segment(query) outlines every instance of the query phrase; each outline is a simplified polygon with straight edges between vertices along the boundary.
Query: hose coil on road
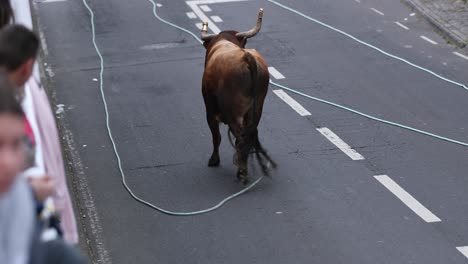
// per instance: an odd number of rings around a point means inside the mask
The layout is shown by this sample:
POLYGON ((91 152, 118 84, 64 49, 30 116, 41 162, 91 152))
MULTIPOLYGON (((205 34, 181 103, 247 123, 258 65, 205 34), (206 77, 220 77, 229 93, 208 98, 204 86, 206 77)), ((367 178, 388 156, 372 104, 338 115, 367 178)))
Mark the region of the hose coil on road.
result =
MULTIPOLYGON (((109 138, 111 142, 121 176, 123 186, 129 193, 133 199, 153 209, 166 214, 176 216, 191 216, 210 212, 219 208, 229 201, 241 195, 251 189, 262 180, 264 176, 261 176, 248 186, 240 191, 229 196, 210 208, 196 211, 186 212, 177 212, 164 209, 138 197, 127 184, 125 174, 123 170, 121 159, 115 142, 112 134, 112 130, 110 126, 108 106, 104 89, 103 77, 104 73, 104 59, 96 41, 94 14, 86 0, 82 0, 83 4, 89 12, 93 45, 100 60, 99 86, 105 112, 106 126, 109 138)), ((270 80, 272 85, 299 95, 316 101, 336 107, 373 120, 398 127, 438 139, 464 146, 468 146, 468 143, 441 136, 394 122, 378 118, 344 106, 325 100, 302 93, 296 90, 283 85, 278 84, 270 80)), ((419 66, 404 59, 386 52, 381 49, 359 39, 349 34, 282 4, 273 0, 267 0, 280 7, 305 18, 329 29, 344 35, 366 46, 376 50, 385 55, 405 63, 422 71, 424 71, 442 80, 461 87, 468 91, 467 86, 444 77, 433 72, 423 67, 419 66)), ((157 12, 157 4, 152 0, 148 0, 153 6, 153 15, 161 22, 191 35, 197 42, 202 43, 198 36, 189 30, 172 23, 161 18, 157 12)))

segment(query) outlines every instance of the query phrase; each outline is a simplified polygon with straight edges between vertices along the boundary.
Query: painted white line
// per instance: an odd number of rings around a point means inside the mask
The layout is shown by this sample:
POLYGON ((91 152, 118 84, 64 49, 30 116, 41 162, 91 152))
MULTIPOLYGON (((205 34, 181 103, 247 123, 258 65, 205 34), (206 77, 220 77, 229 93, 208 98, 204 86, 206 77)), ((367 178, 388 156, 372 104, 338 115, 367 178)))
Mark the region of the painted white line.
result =
POLYGON ((247 0, 194 0, 192 1, 186 1, 186 3, 200 19, 200 20, 204 22, 208 22, 208 26, 211 31, 216 34, 217 34, 221 31, 211 19, 207 17, 203 11, 202 11, 198 5, 205 4, 214 4, 232 2, 238 2, 249 1, 247 0))
POLYGON ((174 48, 180 45, 179 43, 156 43, 158 44, 154 44, 146 45, 139 48, 142 50, 155 50, 159 49, 174 48))
POLYGON ((401 187, 389 177, 386 175, 376 175, 375 178, 399 199, 414 212, 424 220, 428 223, 441 222, 441 219, 436 216, 412 196, 401 187))
POLYGON ((186 3, 193 3, 197 5, 210 4, 226 3, 229 2, 237 2, 250 1, 248 0, 192 0, 190 1, 186 1, 186 3))
POLYGON ((346 143, 333 132, 329 129, 325 127, 321 127, 323 128, 318 128, 317 131, 318 131, 324 136, 332 143, 342 151, 353 160, 362 160, 366 159, 363 156, 353 149, 346 143))
POLYGON ((202 12, 211 12, 212 11, 210 7, 206 5, 202 5, 201 4, 200 9, 204 11, 202 12))
POLYGON ((415 14, 416 13, 411 13, 410 16, 414 16, 415 14))
POLYGON ((201 30, 203 25, 202 23, 197 23, 195 24, 197 28, 201 30))
POLYGON ((425 36, 422 35, 419 37, 434 45, 437 45, 438 43, 425 36))
POLYGON ((382 16, 384 16, 384 13, 374 8, 369 8, 378 14, 382 16))
POLYGON ((468 258, 468 246, 463 246, 465 247, 456 247, 457 249, 458 250, 466 257, 468 258))
POLYGON ((397 21, 396 20, 395 24, 406 30, 408 30, 410 29, 406 26, 397 21))
POLYGON ((285 79, 285 76, 283 75, 277 70, 273 67, 268 67, 268 68, 270 75, 271 75, 276 79, 285 79))
POLYGON ((40 3, 46 3, 61 2, 65 2, 68 0, 45 0, 40 3))
POLYGON ((468 60, 468 56, 466 56, 458 52, 454 52, 452 53, 464 59, 468 60))
POLYGON ((216 34, 217 34, 222 31, 217 27, 215 23, 210 20, 197 5, 199 1, 187 1, 186 3, 201 20, 205 22, 208 22, 208 26, 211 31, 216 34))
POLYGON ((187 18, 193 19, 197 18, 196 14, 193 12, 188 12, 185 14, 189 17, 187 18))
POLYGON ((282 90, 281 89, 273 90, 273 92, 281 99, 297 112, 299 115, 304 116, 309 116, 312 114, 309 112, 301 105, 287 94, 282 90))
POLYGON ((162 7, 163 5, 159 3, 157 3, 157 7, 162 7))
POLYGON ((213 21, 218 23, 219 22, 223 22, 223 20, 218 16, 211 16, 211 18, 213 21))

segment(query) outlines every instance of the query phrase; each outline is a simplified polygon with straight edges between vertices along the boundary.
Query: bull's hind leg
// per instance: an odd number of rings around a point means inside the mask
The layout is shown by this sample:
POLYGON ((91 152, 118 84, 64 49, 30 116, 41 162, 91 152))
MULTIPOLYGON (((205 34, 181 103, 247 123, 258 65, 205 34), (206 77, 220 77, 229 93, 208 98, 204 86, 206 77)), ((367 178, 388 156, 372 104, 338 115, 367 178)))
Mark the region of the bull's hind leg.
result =
POLYGON ((250 148, 246 139, 241 125, 237 124, 231 124, 230 126, 231 130, 235 136, 236 140, 235 145, 236 153, 234 157, 234 164, 238 167, 237 176, 240 182, 244 185, 248 183, 248 171, 247 164, 248 156, 250 148))
POLYGON ((216 118, 215 116, 211 115, 207 117, 208 124, 212 135, 213 151, 208 163, 208 166, 213 167, 219 166, 220 162, 219 152, 219 148, 221 140, 221 137, 219 129, 219 122, 216 118))
POLYGON ((209 126, 212 136, 213 150, 212 154, 208 162, 208 166, 213 167, 219 166, 220 162, 219 151, 219 146, 221 141, 221 137, 219 129, 219 121, 216 115, 219 113, 215 97, 205 92, 206 89, 203 89, 203 96, 206 109, 206 114, 207 122, 209 126))

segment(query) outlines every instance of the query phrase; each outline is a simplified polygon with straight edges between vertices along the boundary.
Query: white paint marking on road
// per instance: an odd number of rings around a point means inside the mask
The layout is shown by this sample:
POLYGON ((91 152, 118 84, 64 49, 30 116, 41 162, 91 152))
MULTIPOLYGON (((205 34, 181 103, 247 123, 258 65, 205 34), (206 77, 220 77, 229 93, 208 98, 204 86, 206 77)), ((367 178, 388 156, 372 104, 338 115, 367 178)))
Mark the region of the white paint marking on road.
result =
POLYGON ((408 30, 410 29, 406 26, 397 21, 396 20, 395 24, 406 30, 408 30))
POLYGON ((466 56, 458 52, 454 52, 452 53, 464 59, 468 60, 468 56, 466 56))
POLYGON ((196 27, 201 30, 203 25, 202 23, 196 23, 196 27))
POLYGON ((409 49, 413 47, 414 46, 408 44, 404 46, 404 47, 409 49))
POLYGON ((211 16, 211 18, 213 21, 218 23, 219 22, 223 22, 223 20, 218 16, 211 16))
POLYGON ((425 36, 422 35, 419 37, 434 45, 438 45, 438 43, 429 38, 425 36))
POLYGON ((411 13, 410 15, 411 17, 415 15, 415 13, 411 13))
POLYGON ((384 13, 374 8, 369 8, 378 14, 382 16, 384 16, 384 13))
POLYGON ((333 132, 329 129, 325 127, 321 127, 323 128, 317 128, 318 131, 337 147, 353 160, 364 160, 365 158, 355 150, 353 149, 346 143, 333 132))
POLYGON ((300 116, 309 116, 312 114, 309 112, 301 105, 287 94, 282 90, 281 89, 273 90, 273 92, 281 99, 297 112, 300 116))
POLYGON ((212 11, 210 7, 206 5, 201 5, 200 7, 202 11, 203 9, 203 12, 211 12, 212 11))
POLYGON ((187 15, 190 19, 194 19, 197 18, 196 14, 193 12, 188 12, 186 13, 187 15))
POLYGON ((428 223, 441 222, 441 219, 436 216, 412 196, 401 187, 388 176, 386 175, 378 175, 373 177, 375 178, 399 199, 414 212, 424 220, 428 223))
POLYGON ((211 19, 207 16, 205 14, 200 8, 198 5, 205 4, 214 4, 232 2, 238 2, 249 1, 247 0, 194 0, 192 1, 186 1, 186 3, 200 19, 200 20, 204 22, 208 22, 208 26, 211 31, 216 34, 217 34, 221 31, 211 19))
POLYGON ((159 3, 157 3, 157 7, 162 7, 163 5, 159 3))
POLYGON ((362 2, 359 0, 355 0, 355 2, 360 3, 362 2))
POLYGON ((142 50, 155 50, 159 49, 172 48, 176 47, 180 45, 179 43, 156 43, 158 44, 154 44, 146 45, 139 48, 142 50))
POLYGON ((270 75, 271 75, 276 79, 285 79, 285 76, 283 75, 277 70, 273 67, 268 67, 268 68, 270 75))
POLYGON ((468 257, 468 246, 463 246, 465 247, 456 247, 456 249, 460 251, 467 259, 468 257))
POLYGON ((48 3, 61 2, 65 2, 68 0, 45 0, 40 3, 48 3))
POLYGON ((197 5, 215 4, 224 3, 233 2, 237 2, 250 1, 248 0, 192 0, 190 1, 186 1, 186 3, 190 3, 189 2, 193 3, 197 5))
POLYGON ((407 21, 408 19, 409 18, 404 18, 404 21, 407 21))

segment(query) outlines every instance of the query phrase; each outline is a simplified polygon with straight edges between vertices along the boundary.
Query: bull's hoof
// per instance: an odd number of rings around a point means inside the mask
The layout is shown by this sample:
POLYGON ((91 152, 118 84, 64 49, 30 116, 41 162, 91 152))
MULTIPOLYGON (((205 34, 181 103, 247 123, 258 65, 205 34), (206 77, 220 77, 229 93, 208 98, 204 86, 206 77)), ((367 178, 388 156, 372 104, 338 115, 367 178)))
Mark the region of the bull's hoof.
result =
POLYGON ((249 181, 248 178, 247 172, 243 170, 239 170, 237 173, 237 177, 241 184, 245 186, 246 185, 247 185, 249 181))
POLYGON ((219 155, 211 155, 213 156, 209 159, 208 166, 211 167, 218 167, 220 163, 220 160, 219 155))

